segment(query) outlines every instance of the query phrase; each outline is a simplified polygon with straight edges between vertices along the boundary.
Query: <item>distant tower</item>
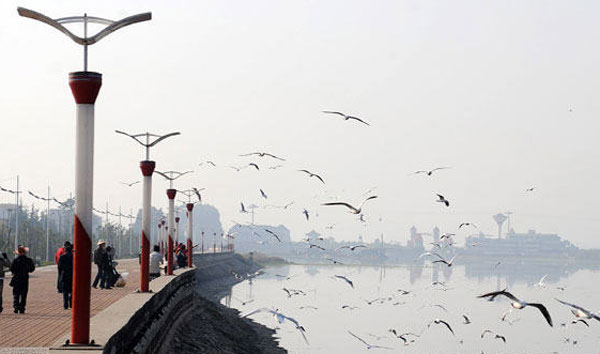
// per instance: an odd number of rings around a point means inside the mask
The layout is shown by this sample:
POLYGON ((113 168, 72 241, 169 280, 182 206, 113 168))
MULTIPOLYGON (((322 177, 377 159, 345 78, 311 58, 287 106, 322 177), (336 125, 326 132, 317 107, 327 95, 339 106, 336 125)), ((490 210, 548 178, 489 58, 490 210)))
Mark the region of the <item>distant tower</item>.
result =
POLYGON ((248 206, 248 209, 251 209, 251 225, 254 225, 255 209, 258 208, 259 208, 259 206, 254 204, 252 204, 248 206))
POLYGON ((503 213, 507 216, 507 234, 509 234, 511 229, 511 215, 514 213, 510 211, 508 211, 503 213))
POLYGON ((438 243, 440 235, 440 231, 438 227, 436 225, 433 230, 433 241, 438 243))
POLYGON ((499 213, 493 216, 493 217, 496 222, 498 225, 498 237, 500 240, 501 236, 502 224, 506 221, 507 217, 507 216, 501 213, 499 213))

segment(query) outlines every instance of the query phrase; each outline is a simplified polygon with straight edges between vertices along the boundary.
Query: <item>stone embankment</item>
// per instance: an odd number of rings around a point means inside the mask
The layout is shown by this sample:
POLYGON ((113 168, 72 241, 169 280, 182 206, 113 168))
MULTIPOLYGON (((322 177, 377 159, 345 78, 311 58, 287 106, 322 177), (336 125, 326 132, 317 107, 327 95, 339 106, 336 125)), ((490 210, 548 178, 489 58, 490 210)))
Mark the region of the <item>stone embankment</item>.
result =
POLYGON ((219 303, 219 299, 228 293, 233 285, 241 281, 244 276, 258 271, 259 266, 239 255, 233 254, 220 254, 206 255, 194 258, 196 268, 181 274, 170 282, 159 292, 153 296, 132 316, 127 324, 111 337, 104 349, 104 353, 269 353, 287 353, 278 346, 273 336, 275 332, 250 320, 240 318, 237 310, 227 308, 219 303))

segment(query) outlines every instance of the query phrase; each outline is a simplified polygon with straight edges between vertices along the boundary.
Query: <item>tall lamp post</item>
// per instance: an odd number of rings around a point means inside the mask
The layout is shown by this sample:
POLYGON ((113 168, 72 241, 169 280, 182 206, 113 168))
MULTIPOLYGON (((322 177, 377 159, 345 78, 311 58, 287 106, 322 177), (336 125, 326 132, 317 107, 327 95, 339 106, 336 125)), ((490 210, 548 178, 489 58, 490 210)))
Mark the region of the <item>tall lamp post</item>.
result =
POLYGON ((126 26, 151 19, 151 13, 145 13, 132 16, 116 21, 84 15, 52 19, 40 13, 21 7, 17 7, 18 15, 46 23, 65 34, 76 43, 83 46, 83 71, 69 73, 69 83, 77 105, 76 122, 76 141, 75 184, 74 249, 73 280, 71 336, 71 343, 77 345, 90 345, 90 308, 91 262, 92 209, 93 201, 93 159, 94 125, 94 104, 102 83, 102 77, 100 73, 87 71, 88 63, 88 46, 96 43, 106 36, 115 31, 126 26), (68 23, 83 23, 84 31, 84 36, 80 37, 75 35, 62 25, 68 23), (107 26, 103 30, 92 36, 88 37, 88 26, 89 22, 107 26))
POLYGON ((193 172, 193 171, 180 172, 176 171, 164 171, 166 172, 155 171, 169 181, 170 187, 166 190, 169 202, 168 227, 167 258, 167 275, 173 275, 173 240, 175 227, 174 208, 174 203, 176 195, 177 190, 173 188, 173 182, 184 175, 193 172))
POLYGON ((186 234, 187 242, 186 246, 187 250, 187 262, 188 267, 192 267, 193 263, 193 208, 195 203, 192 203, 192 198, 195 194, 198 198, 198 202, 201 202, 201 198, 200 191, 204 190, 204 188, 199 189, 194 188, 180 192, 189 198, 186 204, 187 213, 186 211, 187 219, 187 236, 186 234))
POLYGON ((175 132, 160 136, 155 134, 147 133, 149 132, 133 135, 117 130, 116 133, 130 137, 140 144, 145 147, 145 160, 139 162, 143 177, 142 226, 141 244, 140 281, 140 292, 149 292, 149 264, 151 225, 151 205, 152 177, 156 164, 155 162, 150 160, 150 148, 166 138, 180 134, 179 132, 175 132), (145 142, 140 139, 141 137, 145 137, 145 142))

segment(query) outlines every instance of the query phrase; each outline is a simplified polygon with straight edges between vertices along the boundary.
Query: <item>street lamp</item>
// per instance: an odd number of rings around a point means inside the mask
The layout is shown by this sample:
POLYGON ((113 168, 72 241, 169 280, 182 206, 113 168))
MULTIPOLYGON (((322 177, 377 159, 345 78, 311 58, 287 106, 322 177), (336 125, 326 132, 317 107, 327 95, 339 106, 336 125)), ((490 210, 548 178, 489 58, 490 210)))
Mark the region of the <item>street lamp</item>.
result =
POLYGON ((174 202, 176 195, 177 190, 173 188, 173 181, 193 171, 180 172, 176 171, 164 171, 166 172, 155 171, 169 181, 170 185, 169 189, 166 190, 169 201, 168 228, 167 260, 167 275, 173 275, 173 232, 175 228, 174 209, 174 202))
POLYGON ((186 204, 187 213, 186 211, 187 219, 187 254, 188 260, 187 258, 188 267, 192 267, 193 263, 192 259, 193 255, 193 208, 195 203, 191 201, 193 196, 197 196, 199 200, 197 201, 201 203, 201 196, 199 192, 205 189, 203 188, 200 189, 194 188, 180 192, 189 198, 186 204))
POLYGON ((152 218, 151 209, 152 175, 155 169, 156 163, 150 160, 150 148, 154 146, 159 142, 171 136, 179 135, 179 132, 175 132, 164 135, 160 135, 152 134, 148 132, 139 134, 130 134, 117 130, 115 132, 129 137, 145 147, 145 160, 140 162, 140 166, 143 176, 142 222, 141 246, 140 267, 140 292, 149 292, 149 260, 150 248, 151 226, 152 218), (139 139, 145 136, 145 142, 139 139))
POLYGON ((69 73, 69 83, 77 105, 76 122, 76 132, 75 193, 76 203, 75 207, 73 280, 71 336, 71 344, 88 345, 90 341, 90 311, 91 257, 92 249, 91 245, 92 223, 93 185, 94 105, 102 83, 102 74, 87 71, 87 46, 96 43, 109 34, 126 26, 151 19, 151 13, 145 13, 132 16, 116 21, 84 15, 52 19, 40 13, 21 7, 17 7, 18 15, 46 23, 65 34, 76 43, 83 46, 83 71, 69 73), (80 37, 75 35, 62 25, 69 23, 83 23, 84 31, 84 36, 80 37), (107 26, 103 30, 92 36, 88 37, 88 26, 89 22, 107 26))

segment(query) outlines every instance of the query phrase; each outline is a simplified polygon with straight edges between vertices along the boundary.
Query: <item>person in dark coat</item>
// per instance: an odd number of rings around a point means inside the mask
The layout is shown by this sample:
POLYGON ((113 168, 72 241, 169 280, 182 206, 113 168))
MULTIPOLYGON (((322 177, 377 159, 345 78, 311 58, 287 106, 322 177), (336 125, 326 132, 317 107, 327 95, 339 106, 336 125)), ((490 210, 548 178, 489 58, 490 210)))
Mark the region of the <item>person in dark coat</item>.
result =
POLYGON ((13 261, 10 268, 13 275, 10 285, 13 287, 13 301, 14 313, 25 313, 26 302, 29 284, 29 274, 35 270, 35 266, 32 259, 26 255, 29 250, 28 248, 20 245, 15 252, 16 257, 13 261))
POLYGON ((93 288, 97 288, 98 283, 100 280, 100 288, 103 289, 106 287, 106 280, 107 276, 106 271, 109 258, 105 248, 106 244, 103 240, 99 240, 96 246, 98 246, 94 252, 94 256, 93 258, 94 262, 97 266, 97 273, 94 281, 92 285, 93 288))
POLYGON ((73 271, 73 256, 72 247, 70 244, 65 246, 65 253, 60 256, 58 264, 58 270, 60 274, 61 284, 61 291, 63 295, 63 303, 64 309, 72 308, 72 293, 73 271))
POLYGON ((0 257, 0 314, 3 310, 3 306, 2 308, 3 300, 2 295, 4 283, 5 273, 5 268, 9 269, 11 265, 10 259, 9 261, 8 256, 6 253, 2 253, 0 257))
MULTIPOLYGON (((69 241, 65 241, 64 245, 58 249, 55 255, 55 264, 58 265, 59 260, 62 255, 65 254, 65 248, 68 246, 72 246, 70 242, 69 241)), ((58 271, 57 280, 57 289, 58 293, 62 293, 61 286, 60 271, 58 271)))

